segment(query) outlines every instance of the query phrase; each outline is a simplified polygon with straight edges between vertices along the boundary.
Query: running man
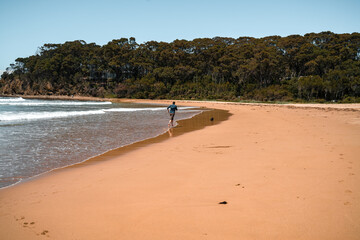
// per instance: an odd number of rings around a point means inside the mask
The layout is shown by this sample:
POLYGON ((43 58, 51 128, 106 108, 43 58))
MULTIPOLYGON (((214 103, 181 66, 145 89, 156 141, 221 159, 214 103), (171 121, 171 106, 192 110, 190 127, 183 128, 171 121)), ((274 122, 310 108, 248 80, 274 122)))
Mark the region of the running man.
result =
POLYGON ((173 122, 175 114, 175 111, 178 110, 176 104, 175 106, 175 102, 173 102, 172 105, 168 106, 167 109, 167 110, 170 115, 170 120, 168 124, 169 129, 170 127, 170 123, 173 128, 173 122))

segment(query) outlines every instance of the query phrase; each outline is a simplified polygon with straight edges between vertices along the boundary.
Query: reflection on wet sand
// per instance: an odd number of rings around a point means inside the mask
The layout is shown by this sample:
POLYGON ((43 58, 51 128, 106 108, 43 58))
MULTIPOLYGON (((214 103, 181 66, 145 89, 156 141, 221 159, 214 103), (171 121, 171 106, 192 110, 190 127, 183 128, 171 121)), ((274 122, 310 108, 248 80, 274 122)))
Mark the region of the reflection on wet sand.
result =
POLYGON ((173 128, 169 127, 171 128, 168 128, 169 137, 173 137, 173 128))

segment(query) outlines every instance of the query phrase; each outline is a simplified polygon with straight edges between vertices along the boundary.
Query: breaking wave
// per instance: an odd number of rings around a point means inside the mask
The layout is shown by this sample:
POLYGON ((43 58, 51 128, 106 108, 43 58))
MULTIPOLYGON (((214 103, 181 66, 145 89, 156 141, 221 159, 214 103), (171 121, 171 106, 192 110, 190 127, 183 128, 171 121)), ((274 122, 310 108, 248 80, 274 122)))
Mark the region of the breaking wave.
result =
POLYGON ((48 100, 35 100, 31 99, 15 98, 0 98, 0 105, 22 106, 68 106, 75 105, 73 106, 92 105, 108 105, 112 104, 111 102, 107 101, 102 102, 90 101, 76 101, 48 100))

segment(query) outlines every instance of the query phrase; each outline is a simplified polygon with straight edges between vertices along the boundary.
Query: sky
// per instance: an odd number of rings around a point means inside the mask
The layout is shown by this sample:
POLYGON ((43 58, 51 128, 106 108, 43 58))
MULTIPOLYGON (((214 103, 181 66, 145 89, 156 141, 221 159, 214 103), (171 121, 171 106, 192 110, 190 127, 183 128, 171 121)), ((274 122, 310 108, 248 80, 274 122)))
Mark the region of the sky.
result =
POLYGON ((179 39, 192 40, 196 38, 230 37, 235 38, 246 36, 259 38, 273 35, 286 36, 294 34, 302 35, 313 32, 331 31, 335 33, 347 33, 360 32, 360 0, 254 0, 125 0, 0 0, 0 72, 4 70, 19 57, 27 57, 35 54, 38 48, 47 43, 63 43, 67 41, 83 40, 89 43, 94 42, 99 45, 103 45, 114 39, 135 37, 138 44, 143 43, 151 40, 169 42, 179 39))

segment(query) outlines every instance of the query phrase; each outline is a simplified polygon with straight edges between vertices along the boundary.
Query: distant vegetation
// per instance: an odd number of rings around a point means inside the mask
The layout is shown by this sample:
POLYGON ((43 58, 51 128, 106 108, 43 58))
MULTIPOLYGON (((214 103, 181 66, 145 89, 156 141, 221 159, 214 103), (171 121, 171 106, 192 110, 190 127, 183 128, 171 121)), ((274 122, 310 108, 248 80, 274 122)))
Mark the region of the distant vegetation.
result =
POLYGON ((25 58, 19 58, 2 74, 0 82, 0 93, 7 94, 58 95, 78 95, 104 97, 194 99, 250 100, 265 101, 324 101, 360 102, 360 33, 344 34, 335 34, 329 31, 321 33, 310 33, 303 36, 295 35, 284 37, 272 36, 261 38, 241 37, 237 39, 220 37, 195 39, 191 41, 177 40, 170 43, 151 41, 141 44, 136 43, 135 38, 114 40, 103 46, 81 41, 66 42, 62 44, 44 44, 35 55, 25 58))

